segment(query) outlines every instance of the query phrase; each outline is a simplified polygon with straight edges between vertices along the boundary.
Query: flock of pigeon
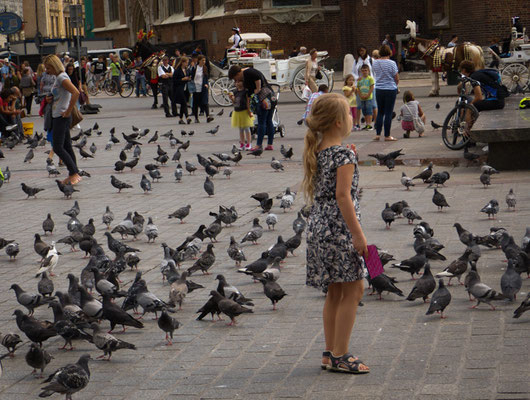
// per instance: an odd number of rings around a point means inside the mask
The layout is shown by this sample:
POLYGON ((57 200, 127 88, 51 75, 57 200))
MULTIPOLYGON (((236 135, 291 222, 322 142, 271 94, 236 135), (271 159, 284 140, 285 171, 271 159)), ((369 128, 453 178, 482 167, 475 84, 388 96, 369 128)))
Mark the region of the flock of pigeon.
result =
MULTIPOLYGON (((466 247, 462 256, 453 261, 442 271, 434 275, 431 271, 430 260, 446 261, 446 257, 441 252, 445 246, 434 237, 434 230, 404 199, 392 204, 386 203, 381 215, 387 229, 391 229, 391 224, 399 217, 407 218, 408 224, 414 224, 415 220, 422 221, 413 226, 415 255, 391 266, 411 274, 413 281, 415 275, 423 272, 406 299, 410 301, 421 298, 426 302, 432 293, 432 299, 426 314, 440 313, 441 318, 445 318, 443 313, 451 300, 451 294, 444 283, 443 278, 449 278, 448 286, 453 278, 457 278, 460 284, 464 285, 470 299, 474 298, 478 303, 471 308, 475 308, 481 303, 487 303, 494 311, 493 301, 514 301, 522 286, 521 274, 525 273, 530 279, 530 227, 526 231, 521 246, 517 245, 514 239, 504 227, 490 227, 490 232, 484 235, 474 234, 463 228, 457 221, 454 225, 459 239, 466 247), (477 268, 477 262, 481 256, 481 246, 492 249, 500 248, 504 253, 507 267, 500 280, 500 292, 494 290, 481 281, 477 268), (468 270, 470 266, 462 284, 461 277, 468 270), (437 290, 435 278, 440 278, 437 290)), ((438 189, 440 185, 444 186, 451 176, 448 171, 434 173, 432 161, 425 169, 412 178, 402 172, 401 183, 408 191, 416 185, 415 180, 420 180, 430 188, 435 185, 432 201, 440 212, 445 208, 450 207, 445 197, 438 189)), ((387 291, 404 297, 403 292, 396 286, 397 280, 384 274, 372 278, 368 278, 374 292, 378 292, 381 300, 381 292, 387 291)), ((391 169, 395 168, 395 159, 403 154, 401 149, 387 154, 374 154, 368 155, 377 159, 380 165, 384 165, 391 169)), ((493 198, 480 211, 487 214, 488 219, 495 219, 500 210, 499 202, 493 198)), ((480 167, 482 172, 480 180, 486 187, 490 184, 490 176, 500 172, 485 164, 480 167)), ((508 211, 515 211, 517 202, 514 190, 510 189, 505 199, 508 211)), ((513 318, 519 318, 521 314, 530 308, 530 293, 514 313, 513 318)), ((380 251, 381 261, 384 265, 395 259, 388 252, 380 251)))
MULTIPOLYGON (((17 327, 31 341, 24 360, 40 377, 54 356, 42 344, 59 335, 64 341, 63 350, 72 350, 74 341, 87 341, 104 353, 97 357, 110 361, 114 352, 124 349, 135 350, 136 345, 113 335, 115 327, 142 329, 146 325, 142 320, 145 313, 153 313, 168 345, 172 345, 173 333, 181 325, 174 315, 182 310, 187 294, 206 287, 189 279, 194 274, 210 275, 212 270, 220 270, 215 253, 220 248, 219 241, 229 238, 229 245, 225 250, 239 272, 262 284, 264 296, 271 301, 273 311, 287 294, 278 283, 284 260, 301 245, 306 223, 301 210, 293 222, 293 233, 285 241, 282 235, 264 249, 257 260, 248 263, 243 246, 263 244, 265 230, 273 231, 280 218, 273 210, 273 203, 284 213, 292 211, 296 193, 288 188, 277 197, 265 192, 256 193, 251 197, 259 203, 259 217, 255 217, 247 233, 238 239, 228 232, 239 217, 235 207, 219 205, 217 212, 208 212, 213 222, 199 227, 175 249, 161 242, 161 257, 158 263, 163 283, 169 285, 165 297, 149 290, 143 273, 152 272, 141 268, 141 249, 136 240, 145 237, 148 244, 156 243, 159 231, 151 216, 145 218, 135 210, 130 212, 117 224, 110 205, 100 217, 105 230, 106 245, 99 244, 97 237, 96 216, 92 215, 84 225, 78 218, 81 212, 82 185, 74 186, 55 180, 65 199, 75 200, 73 206, 64 212, 67 235, 49 242, 45 238, 61 229, 50 211, 42 223, 42 233, 34 233, 34 250, 39 256, 39 265, 35 269, 35 287, 12 283, 11 287, 19 305, 14 311, 17 327), (88 261, 80 272, 56 277, 68 249, 72 252, 83 251, 88 261), (136 272, 135 280, 125 290, 121 285, 120 274, 129 269, 136 272), (34 309, 42 306, 50 309, 50 320, 34 318, 34 309)), ((222 170, 227 180, 244 156, 235 146, 227 153, 213 153, 211 158, 196 154, 198 165, 187 158, 181 166, 181 157, 190 147, 191 140, 181 141, 170 131, 159 136, 157 131, 146 143, 157 145, 155 163, 147 163, 138 186, 147 195, 163 177, 161 172, 171 158, 157 141, 165 139, 175 151, 170 161, 176 163, 174 176, 177 183, 205 170, 204 190, 209 197, 215 195, 214 180, 222 170)), ((246 297, 218 271, 208 300, 197 312, 197 321, 209 315, 214 319, 226 315, 234 326, 239 315, 253 312, 254 301, 246 297)), ((83 354, 75 364, 69 364, 50 374, 39 396, 45 397, 62 392, 67 398, 87 385, 90 379, 89 354, 83 354)), ((138 166, 142 153, 142 139, 150 132, 133 127, 132 134, 121 133, 125 143, 114 166, 115 175, 110 175, 110 184, 119 191, 134 189, 125 172, 138 166)), ((88 136, 102 134, 97 123, 91 129, 82 131, 72 139, 82 158, 94 158, 98 149, 94 142, 88 147, 88 136)), ((8 349, 6 356, 14 357, 15 351, 26 343, 19 333, 0 333, 0 343, 8 349)), ((0 238, 0 247, 14 263, 22 246, 12 238, 0 238)), ((182 225, 191 212, 192 205, 185 205, 166 215, 168 219, 177 219, 182 225)), ((30 163, 34 156, 33 149, 43 144, 41 135, 36 134, 25 142, 31 149, 23 162, 30 163)), ((34 197, 44 189, 20 183, 27 198, 34 197)), ((112 151, 113 146, 124 142, 117 138, 113 127, 105 150, 112 151)), ((49 177, 57 177, 61 173, 49 158, 46 166, 49 177)), ((284 163, 272 157, 271 167, 274 172, 284 171, 284 163)), ((286 161, 293 157, 293 150, 282 145, 281 153, 286 161)), ((6 185, 16 176, 6 167, 4 174, 6 185)), ((261 156, 261 151, 246 153, 256 157, 261 156)), ((82 170, 81 175, 89 179, 91 175, 82 170)), ((208 132, 215 136, 219 126, 208 132)), ((182 137, 194 135, 183 130, 182 137)))

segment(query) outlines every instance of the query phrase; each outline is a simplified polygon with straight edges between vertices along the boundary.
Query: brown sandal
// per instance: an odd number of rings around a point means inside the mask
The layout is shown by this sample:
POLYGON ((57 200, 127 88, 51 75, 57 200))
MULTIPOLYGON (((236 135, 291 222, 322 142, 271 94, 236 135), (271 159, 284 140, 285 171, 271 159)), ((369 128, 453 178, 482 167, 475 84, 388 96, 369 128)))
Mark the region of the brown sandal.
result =
POLYGON ((75 174, 70 177, 69 178, 70 183, 71 185, 75 185, 79 183, 82 179, 80 175, 79 174, 75 174))
POLYGON ((385 141, 396 141, 399 140, 391 136, 387 137, 385 137, 385 141))
POLYGON ((377 135, 371 140, 375 141, 379 141, 381 136, 379 135, 377 135))

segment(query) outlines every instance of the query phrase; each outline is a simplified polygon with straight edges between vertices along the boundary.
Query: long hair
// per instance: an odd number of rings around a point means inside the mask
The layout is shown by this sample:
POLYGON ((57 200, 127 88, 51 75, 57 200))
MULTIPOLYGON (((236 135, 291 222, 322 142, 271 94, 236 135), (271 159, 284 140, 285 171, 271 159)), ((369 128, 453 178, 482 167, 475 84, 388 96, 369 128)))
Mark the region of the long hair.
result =
POLYGON ((184 56, 181 56, 175 68, 178 69, 179 69, 184 62, 188 62, 189 61, 188 57, 184 56))
POLYGON ((315 178, 317 173, 317 150, 324 134, 338 121, 345 122, 348 117, 350 112, 349 105, 344 96, 336 93, 331 93, 322 95, 316 99, 312 106, 310 115, 306 118, 306 122, 308 129, 305 136, 304 143, 303 161, 304 169, 304 176, 302 184, 305 199, 307 204, 313 204, 315 178))
POLYGON ((44 60, 44 64, 52 67, 56 75, 61 74, 59 73, 65 72, 65 68, 63 64, 59 58, 56 55, 52 54, 47 56, 46 56, 44 60))

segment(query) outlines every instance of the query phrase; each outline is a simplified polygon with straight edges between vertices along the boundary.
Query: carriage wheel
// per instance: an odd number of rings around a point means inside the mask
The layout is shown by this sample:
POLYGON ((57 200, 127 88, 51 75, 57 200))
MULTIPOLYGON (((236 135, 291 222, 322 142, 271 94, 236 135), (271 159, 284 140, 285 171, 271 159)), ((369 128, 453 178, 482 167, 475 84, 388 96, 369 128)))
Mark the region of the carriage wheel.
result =
MULTIPOLYGON (((303 94, 303 90, 305 86, 305 66, 301 66, 295 74, 293 81, 291 85, 291 89, 300 100, 305 102, 307 101, 302 98, 303 94)), ((327 69, 322 68, 322 79, 316 80, 317 87, 322 84, 326 84, 329 88, 330 93, 333 88, 333 77, 330 78, 331 74, 327 69)))
POLYGON ((227 77, 221 77, 213 82, 211 86, 211 96, 215 103, 221 106, 226 107, 232 105, 231 101, 228 94, 236 88, 232 80, 227 77))
POLYGON ((520 63, 514 63, 506 66, 502 71, 501 75, 502 83, 507 87, 510 92, 515 92, 518 86, 520 89, 524 88, 528 85, 530 78, 530 74, 528 68, 524 64, 520 63))

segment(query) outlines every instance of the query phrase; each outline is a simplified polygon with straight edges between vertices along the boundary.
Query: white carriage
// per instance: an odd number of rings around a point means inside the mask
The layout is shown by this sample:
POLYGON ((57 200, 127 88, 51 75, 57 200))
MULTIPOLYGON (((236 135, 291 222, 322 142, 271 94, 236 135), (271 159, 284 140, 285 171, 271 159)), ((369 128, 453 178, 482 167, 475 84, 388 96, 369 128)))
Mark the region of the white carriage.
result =
MULTIPOLYGON (((227 94, 235 88, 234 83, 228 77, 228 68, 233 65, 239 65, 243 67, 252 67, 262 72, 269 83, 280 86, 280 90, 288 88, 294 92, 299 99, 303 102, 303 90, 305 86, 305 65, 310 55, 305 55, 282 60, 274 59, 269 49, 271 38, 267 33, 243 33, 241 37, 245 45, 246 49, 242 51, 238 49, 227 51, 227 69, 222 69, 212 63, 212 79, 210 87, 212 99, 220 106, 228 106, 232 104, 227 94)), ((322 78, 317 81, 317 85, 326 84, 331 90, 333 86, 333 71, 321 66, 322 78)), ((319 63, 325 60, 329 54, 325 51, 319 51, 317 60, 319 63)), ((228 41, 233 44, 233 36, 228 41)))
POLYGON ((518 34, 514 27, 512 33, 512 39, 510 45, 510 57, 499 57, 495 55, 500 63, 500 70, 502 82, 507 87, 510 92, 523 92, 530 89, 530 43, 526 35, 526 28, 523 32, 518 34))

